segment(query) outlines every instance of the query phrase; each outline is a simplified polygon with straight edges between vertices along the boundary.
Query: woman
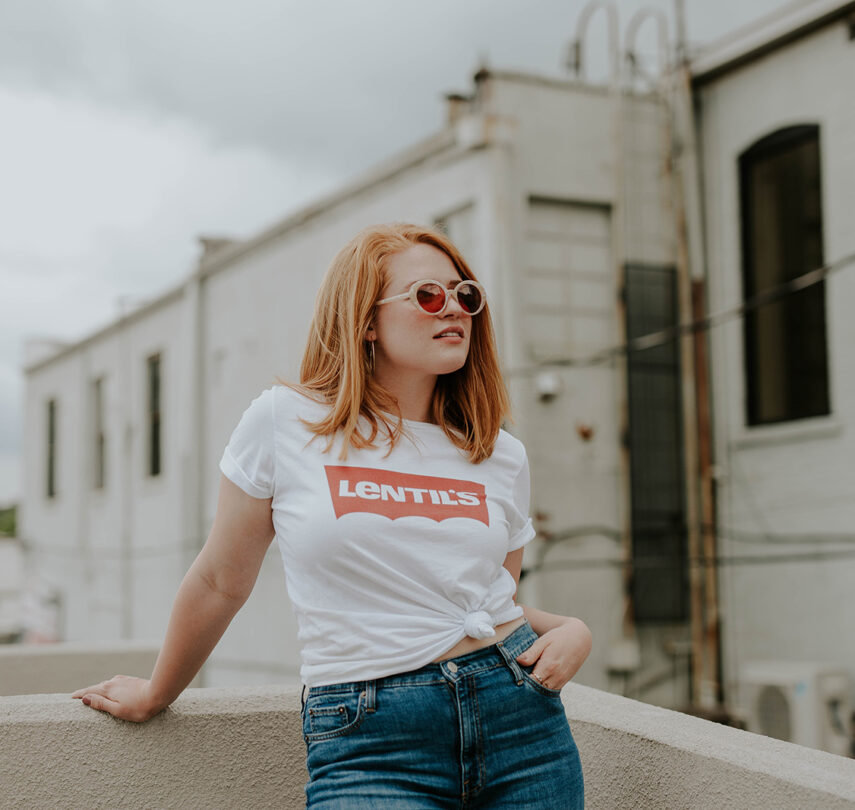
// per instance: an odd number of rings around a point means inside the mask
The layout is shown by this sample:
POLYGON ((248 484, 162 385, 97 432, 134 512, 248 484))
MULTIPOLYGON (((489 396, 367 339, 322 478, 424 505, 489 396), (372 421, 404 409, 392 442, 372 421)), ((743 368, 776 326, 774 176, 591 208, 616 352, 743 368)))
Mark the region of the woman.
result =
POLYGON ((194 677, 252 588, 271 538, 277 535, 299 630, 304 688, 302 711, 309 774, 308 807, 346 808, 477 807, 582 808, 582 767, 558 694, 590 652, 590 633, 581 621, 514 604, 524 546, 535 534, 528 516, 529 474, 524 447, 499 427, 508 410, 484 291, 455 247, 442 234, 409 224, 368 227, 336 256, 318 296, 299 386, 277 386, 262 393, 245 412, 224 453, 218 507, 210 536, 180 587, 152 679, 119 677, 73 694, 87 705, 125 719, 145 721, 171 703, 194 677))

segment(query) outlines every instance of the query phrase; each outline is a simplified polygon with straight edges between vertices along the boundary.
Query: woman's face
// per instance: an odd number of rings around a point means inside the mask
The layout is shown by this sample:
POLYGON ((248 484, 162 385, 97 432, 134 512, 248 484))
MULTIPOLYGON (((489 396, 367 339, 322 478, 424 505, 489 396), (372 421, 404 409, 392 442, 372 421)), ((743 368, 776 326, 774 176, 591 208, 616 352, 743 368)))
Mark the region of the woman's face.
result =
MULTIPOLYGON (((470 345, 472 317, 461 308, 454 297, 450 297, 444 310, 438 315, 427 314, 406 298, 377 306, 372 328, 367 335, 368 340, 375 339, 375 375, 382 380, 418 375, 434 376, 458 371, 465 363, 470 345)), ((408 292, 413 282, 429 279, 439 282, 446 287, 454 287, 462 278, 447 255, 435 247, 419 243, 391 256, 387 262, 387 282, 379 298, 385 298, 408 292)))

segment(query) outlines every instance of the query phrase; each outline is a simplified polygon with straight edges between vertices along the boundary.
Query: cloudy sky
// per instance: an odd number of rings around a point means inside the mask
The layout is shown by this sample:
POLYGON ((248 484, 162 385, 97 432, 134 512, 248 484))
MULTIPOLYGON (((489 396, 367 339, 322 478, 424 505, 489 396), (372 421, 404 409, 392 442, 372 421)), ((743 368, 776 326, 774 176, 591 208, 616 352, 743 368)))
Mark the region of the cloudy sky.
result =
MULTIPOLYGON (((20 368, 25 338, 46 336, 72 341, 96 330, 134 302, 154 295, 181 279, 195 264, 198 234, 248 236, 443 125, 445 92, 468 91, 478 64, 558 76, 584 0, 207 0, 2 0, 0 7, 0 357, 0 506, 17 498, 23 382, 20 368)), ((782 0, 685 0, 690 42, 700 46, 787 4, 782 0)), ((593 75, 604 75, 606 19, 599 13, 590 27, 593 75)), ((672 16, 673 0, 619 0, 622 27, 642 7, 659 7, 672 16)), ((649 53, 655 42, 651 32, 640 40, 649 53)))

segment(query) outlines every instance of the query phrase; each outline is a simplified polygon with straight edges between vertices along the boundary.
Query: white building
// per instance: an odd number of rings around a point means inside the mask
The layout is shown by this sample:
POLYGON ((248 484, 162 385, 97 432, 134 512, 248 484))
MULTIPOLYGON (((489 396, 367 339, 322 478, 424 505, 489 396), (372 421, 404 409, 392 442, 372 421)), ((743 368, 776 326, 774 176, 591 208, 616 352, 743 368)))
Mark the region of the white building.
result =
MULTIPOLYGON (((246 404, 278 375, 296 380, 314 294, 334 252, 365 224, 396 219, 435 224, 449 231, 488 289, 515 408, 514 431, 526 442, 533 469, 533 508, 542 537, 526 553, 522 600, 587 620, 596 645, 578 680, 674 706, 686 704, 690 606, 685 529, 688 520, 681 425, 679 352, 673 340, 649 351, 577 362, 677 321, 679 245, 673 194, 671 116, 662 93, 621 93, 575 81, 481 71, 469 97, 449 96, 447 124, 441 131, 334 194, 244 243, 207 242, 198 267, 182 286, 81 342, 28 363, 25 479, 20 525, 40 571, 63 593, 63 634, 67 639, 160 637, 179 581, 207 534, 213 516, 221 451, 246 404)), ((795 327, 768 315, 745 341, 741 318, 710 329, 717 528, 724 687, 738 686, 742 665, 757 657, 836 663, 855 675, 855 605, 847 598, 855 563, 823 540, 745 546, 745 536, 850 532, 854 520, 855 372, 843 349, 855 343, 845 307, 855 305, 855 273, 850 268, 813 287, 812 321, 800 334, 802 366, 777 349, 795 327), (834 558, 736 565, 745 553, 815 553, 833 548, 834 558), (805 396, 804 367, 822 376, 828 396, 805 396), (774 406, 783 390, 791 392, 784 408, 774 406)), ((704 249, 692 270, 706 269, 708 309, 715 312, 742 303, 742 273, 753 273, 755 292, 855 251, 850 211, 855 200, 855 110, 850 87, 855 60, 851 3, 816 1, 699 54, 692 68, 701 175, 704 249), (801 171, 797 197, 810 200, 793 221, 791 181, 770 179, 777 167, 762 161, 790 148, 801 171), (772 183, 778 218, 746 213, 749 183, 772 183), (778 261, 777 244, 804 254, 800 262, 778 261)), ((298 674, 295 631, 276 550, 270 550, 254 593, 205 668, 210 685, 282 680, 298 674)))
MULTIPOLYGON (((855 218, 855 2, 794 3, 766 26, 749 28, 694 60, 693 71, 701 148, 709 311, 721 311, 825 264, 835 268, 822 283, 711 330, 712 383, 718 506, 719 552, 723 560, 720 595, 723 612, 723 655, 727 685, 735 685, 753 662, 765 660, 837 665, 855 676, 855 543, 855 369, 849 353, 855 344, 855 218), (745 562, 746 557, 778 558, 778 562, 745 562)), ((790 679, 812 688, 799 677, 790 679)))

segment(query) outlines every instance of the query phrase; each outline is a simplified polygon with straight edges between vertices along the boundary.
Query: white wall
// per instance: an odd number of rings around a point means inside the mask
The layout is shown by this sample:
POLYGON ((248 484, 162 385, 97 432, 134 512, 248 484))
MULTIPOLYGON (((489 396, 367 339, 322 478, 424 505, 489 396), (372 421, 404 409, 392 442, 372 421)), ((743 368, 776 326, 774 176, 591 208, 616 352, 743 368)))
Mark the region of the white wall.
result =
POLYGON ((142 315, 105 331, 102 335, 28 374, 25 432, 24 489, 19 534, 28 545, 33 565, 42 581, 60 594, 60 636, 67 640, 105 640, 159 636, 184 567, 181 551, 181 461, 183 437, 179 422, 186 365, 181 360, 184 337, 180 302, 172 298, 142 315), (147 475, 147 357, 161 353, 162 466, 160 476, 147 475), (100 376, 104 379, 106 451, 106 482, 103 489, 93 488, 93 447, 91 382, 100 376), (46 402, 52 397, 58 402, 56 497, 46 497, 46 402))
MULTIPOLYGON (((855 251, 852 211, 855 207, 855 112, 851 78, 855 73, 855 46, 841 21, 720 77, 699 89, 710 310, 714 311, 740 304, 742 292, 738 180, 738 155, 758 139, 782 127, 804 123, 819 124, 825 261, 830 262, 855 251)), ((720 527, 756 533, 807 533, 838 532, 852 534, 855 523, 855 371, 850 354, 855 341, 855 320, 850 316, 855 299, 855 267, 850 266, 825 281, 831 415, 760 427, 746 427, 741 320, 735 320, 711 330, 715 426, 715 450, 718 478, 720 527)), ((756 658, 840 663, 855 675, 855 645, 851 644, 855 613, 851 582, 855 581, 855 557, 821 561, 727 566, 721 570, 726 676, 734 686, 745 663, 756 658)), ((842 550, 841 546, 812 542, 785 545, 751 544, 726 539, 719 542, 723 556, 801 554, 842 550)), ((851 542, 842 548, 855 550, 851 542)))

